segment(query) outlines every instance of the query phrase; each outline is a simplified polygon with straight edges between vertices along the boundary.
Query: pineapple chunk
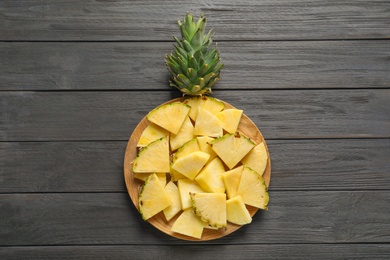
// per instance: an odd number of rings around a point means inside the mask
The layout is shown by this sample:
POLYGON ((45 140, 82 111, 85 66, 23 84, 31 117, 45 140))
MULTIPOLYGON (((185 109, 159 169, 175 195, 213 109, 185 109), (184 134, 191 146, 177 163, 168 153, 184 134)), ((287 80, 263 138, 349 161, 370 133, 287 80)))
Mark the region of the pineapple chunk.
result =
POLYGON ((215 115, 216 114, 224 109, 224 103, 216 99, 211 97, 203 96, 201 97, 198 96, 194 97, 188 98, 183 101, 183 103, 187 104, 192 107, 189 113, 190 118, 194 121, 196 121, 198 113, 198 109, 201 107, 205 109, 210 112, 210 113, 215 115))
POLYGON ((171 180, 172 181, 179 181, 177 180, 187 178, 186 176, 173 169, 172 166, 174 164, 171 164, 170 174, 171 180))
POLYGON ((192 205, 191 203, 190 192, 201 193, 205 192, 197 183, 188 179, 181 179, 179 180, 178 181, 178 185, 180 196, 182 208, 182 210, 185 210, 191 207, 192 205))
POLYGON ((191 108, 189 113, 189 117, 194 121, 195 121, 197 116, 198 110, 198 109, 200 106, 202 101, 202 97, 198 96, 193 96, 195 97, 191 97, 184 100, 183 103, 184 103, 190 106, 191 108))
MULTIPOLYGON (((134 173, 134 178, 142 181, 146 181, 146 179, 152 174, 148 173, 134 173)), ((155 173, 161 182, 165 187, 166 183, 166 174, 165 172, 163 173, 155 173)))
POLYGON ((238 167, 226 172, 222 174, 222 179, 224 183, 226 191, 227 196, 229 199, 234 197, 236 196, 238 187, 243 169, 243 167, 242 165, 238 167))
POLYGON ((154 109, 148 113, 147 118, 149 121, 154 123, 174 134, 177 135, 190 110, 190 106, 177 101, 178 102, 169 103, 158 107, 154 109))
POLYGON ((151 143, 142 149, 134 160, 133 162, 132 169, 134 173, 142 173, 163 172, 170 172, 170 159, 168 139, 167 137, 163 137, 151 143))
POLYGON ((174 162, 172 166, 173 169, 184 175, 192 181, 195 177, 200 171, 209 159, 210 155, 206 153, 199 151, 197 151, 182 157, 181 157, 174 162))
POLYGON ((179 158, 187 155, 194 152, 199 151, 200 151, 200 149, 196 138, 195 138, 191 140, 182 145, 176 152, 173 157, 173 162, 174 162, 179 158))
POLYGON ((214 159, 218 155, 212 150, 211 146, 211 142, 215 139, 214 138, 207 136, 198 136, 197 139, 199 146, 200 150, 209 154, 210 156, 208 163, 209 162, 214 159))
POLYGON ((159 179, 156 174, 151 174, 147 179, 142 187, 139 197, 139 210, 141 214, 143 219, 146 220, 152 217, 172 204, 169 195, 164 188, 164 187, 159 179))
POLYGON ((151 123, 144 129, 144 130, 141 135, 139 140, 137 144, 137 147, 144 147, 148 145, 150 143, 165 136, 169 135, 169 132, 155 124, 151 123))
POLYGON ((252 219, 249 212, 244 203, 240 195, 230 199, 226 201, 227 221, 239 225, 243 225, 251 223, 252 219))
POLYGON ((227 134, 217 139, 212 142, 212 148, 227 166, 231 169, 237 165, 241 160, 255 145, 250 139, 239 133, 234 134, 227 134))
POLYGON ((206 222, 212 227, 223 228, 227 226, 226 211, 226 195, 223 193, 190 193, 192 204, 196 215, 200 216, 201 220, 206 222))
POLYGON ((217 113, 216 116, 220 121, 222 128, 228 132, 229 133, 234 133, 237 131, 239 123, 240 123, 241 117, 243 113, 243 110, 235 109, 227 109, 217 113))
POLYGON ((250 151, 241 161, 243 164, 249 167, 254 170, 261 175, 263 175, 266 168, 268 159, 268 155, 267 151, 263 142, 259 144, 250 151))
POLYGON ((197 118, 195 122, 194 134, 200 136, 204 136, 217 137, 222 136, 223 132, 222 126, 221 126, 220 122, 217 117, 205 109, 201 107, 200 109, 199 107, 197 118))
POLYGON ((262 209, 267 210, 267 206, 269 201, 269 196, 265 182, 262 176, 253 170, 248 167, 244 167, 241 177, 237 192, 237 195, 241 196, 245 204, 256 207, 262 209))
POLYGON ((189 117, 186 117, 186 118, 177 135, 171 133, 170 140, 171 150, 173 151, 177 149, 187 142, 194 138, 194 126, 193 126, 189 117))
POLYGON ((203 223, 198 216, 196 216, 192 209, 191 210, 190 208, 186 210, 182 212, 182 213, 177 219, 172 226, 171 230, 174 232, 182 234, 188 236, 200 239, 202 235, 203 231, 203 223))
POLYGON ((167 221, 169 221, 182 209, 181 205, 179 189, 178 188, 171 180, 165 187, 165 189, 169 196, 171 201, 171 205, 164 209, 163 212, 164 215, 167 221))
POLYGON ((202 171, 197 175, 195 179, 198 184, 206 191, 208 192, 223 193, 225 192, 225 188, 224 184, 222 180, 222 175, 225 171, 224 165, 223 164, 221 160, 217 157, 216 157, 202 169, 202 171))

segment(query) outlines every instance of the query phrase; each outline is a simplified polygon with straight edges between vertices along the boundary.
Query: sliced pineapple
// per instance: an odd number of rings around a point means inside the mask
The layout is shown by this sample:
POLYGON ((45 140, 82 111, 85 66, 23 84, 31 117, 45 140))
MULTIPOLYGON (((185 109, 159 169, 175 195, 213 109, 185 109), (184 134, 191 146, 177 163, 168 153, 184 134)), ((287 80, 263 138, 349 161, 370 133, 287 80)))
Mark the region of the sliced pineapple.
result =
POLYGON ((237 131, 239 123, 240 123, 241 117, 243 113, 243 110, 235 109, 227 109, 222 111, 221 111, 216 114, 216 117, 220 120, 222 128, 229 133, 234 133, 237 131))
POLYGON ((196 215, 200 216, 201 220, 207 222, 210 226, 219 228, 223 228, 227 226, 226 211, 226 195, 223 193, 190 193, 191 201, 196 215))
POLYGON ((207 162, 210 156, 210 155, 201 151, 197 151, 182 157, 178 159, 173 163, 172 168, 178 172, 184 175, 191 180, 193 180, 207 162))
POLYGON ((170 142, 171 150, 174 151, 180 147, 187 142, 193 139, 194 137, 194 127, 189 117, 186 117, 186 118, 181 127, 177 135, 171 133, 170 138, 170 142))
POLYGON ((206 191, 208 192, 223 193, 225 192, 225 186, 222 180, 222 175, 225 171, 224 165, 223 164, 221 160, 217 157, 216 157, 202 169, 202 170, 195 178, 196 182, 206 191))
POLYGON ((145 128, 145 129, 142 133, 139 140, 137 144, 137 147, 144 147, 148 145, 150 143, 165 136, 169 135, 169 132, 155 124, 151 123, 145 128))
POLYGON ((220 137, 223 133, 223 130, 219 120, 217 117, 205 109, 201 107, 200 107, 198 111, 198 114, 195 123, 194 134, 200 136, 220 137))
POLYGON ((182 102, 190 106, 191 108, 189 113, 189 117, 194 121, 195 121, 197 116, 198 110, 198 109, 203 101, 202 100, 203 97, 199 96, 195 96, 188 98, 182 102))
POLYGON ((187 178, 186 176, 173 169, 172 166, 174 164, 171 164, 170 175, 171 181, 178 181, 179 179, 183 179, 187 178))
POLYGON ((188 236, 200 239, 202 235, 203 231, 203 223, 199 217, 195 215, 195 214, 191 208, 189 208, 181 213, 181 214, 177 219, 172 226, 171 230, 174 232, 182 234, 188 236))
POLYGON ((229 171, 224 172, 222 175, 222 179, 224 183, 226 191, 227 196, 229 199, 234 197, 236 196, 238 187, 243 169, 244 168, 242 165, 229 171))
MULTIPOLYGON (((146 181, 146 179, 152 174, 150 173, 134 173, 134 178, 142 181, 146 181)), ((163 173, 155 173, 161 182, 165 187, 166 183, 166 174, 165 172, 163 173)))
POLYGON ((239 133, 234 134, 227 134, 217 139, 212 142, 212 148, 227 166, 231 169, 237 165, 241 160, 255 145, 250 139, 239 133))
POLYGON ((223 110, 225 105, 224 104, 222 101, 218 100, 215 98, 207 96, 204 96, 203 98, 203 102, 201 105, 201 107, 205 109, 214 115, 223 110))
POLYGON ((165 189, 169 196, 171 201, 171 205, 164 209, 163 212, 164 215, 167 221, 169 221, 182 209, 181 204, 180 195, 178 187, 171 181, 167 184, 166 183, 165 189))
POLYGON ((263 175, 266 168, 267 167, 268 155, 266 148, 263 142, 259 144, 250 151, 241 161, 243 164, 249 167, 254 170, 261 175, 263 175))
POLYGON ((265 182, 262 176, 253 170, 248 167, 244 167, 241 177, 237 192, 237 195, 241 196, 245 204, 266 210, 269 200, 269 196, 265 182))
POLYGON ((170 172, 170 157, 168 139, 167 137, 163 137, 151 143, 142 149, 134 160, 133 162, 132 169, 134 173, 143 173, 164 172, 170 172))
POLYGON ((174 134, 177 135, 190 110, 190 106, 189 106, 178 101, 176 102, 170 103, 162 105, 154 109, 148 113, 147 118, 149 121, 154 123, 174 134))
POLYGON ((180 196, 182 208, 184 210, 189 208, 193 205, 191 203, 190 192, 199 193, 201 193, 206 192, 194 181, 192 181, 188 179, 181 179, 177 181, 178 185, 180 196))
POLYGON ((142 187, 139 197, 139 210, 141 214, 143 219, 146 220, 152 217, 172 204, 169 196, 164 187, 159 179, 156 174, 151 174, 147 179, 142 187))
POLYGON ((172 161, 174 162, 179 158, 187 155, 193 152, 200 151, 200 149, 196 138, 195 138, 191 140, 182 145, 176 152, 173 156, 172 161))
POLYGON ((244 203, 240 195, 230 199, 226 201, 227 221, 239 225, 243 225, 251 223, 252 219, 249 212, 244 203))
POLYGON ((214 159, 218 155, 212 150, 211 146, 211 142, 215 139, 214 138, 207 136, 199 136, 195 139, 197 139, 199 146, 200 150, 209 154, 210 156, 208 163, 209 162, 214 159))

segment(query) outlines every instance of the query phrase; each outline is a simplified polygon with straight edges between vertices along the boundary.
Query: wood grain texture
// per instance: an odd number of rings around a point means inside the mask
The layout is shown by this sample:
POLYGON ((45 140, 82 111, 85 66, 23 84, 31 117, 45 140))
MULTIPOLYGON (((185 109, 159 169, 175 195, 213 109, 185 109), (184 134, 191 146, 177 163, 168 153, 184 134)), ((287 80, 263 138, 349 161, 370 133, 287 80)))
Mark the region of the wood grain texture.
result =
POLYGON ((259 244, 239 245, 229 244, 227 245, 189 245, 185 246, 181 245, 147 245, 149 246, 137 245, 105 246, 54 246, 32 247, 20 247, 0 248, 0 257, 3 259, 13 260, 36 259, 44 260, 65 259, 116 259, 196 259, 212 260, 217 259, 233 260, 242 259, 243 255, 247 259, 259 259, 259 257, 269 259, 321 259, 325 260, 334 259, 388 259, 390 256, 390 245, 386 244, 265 244, 259 244))
MULTIPOLYGON (((28 246, 41 245, 113 245, 117 244, 132 245, 153 245, 170 243, 181 244, 191 244, 190 242, 174 239, 159 231, 143 220, 131 202, 127 193, 75 193, 63 194, 0 194, 0 244, 4 246, 11 245, 24 245, 28 246)), ((252 223, 227 236, 212 242, 216 244, 232 244, 319 243, 390 243, 390 237, 390 191, 367 191, 363 192, 355 191, 350 192, 342 191, 270 191, 270 202, 268 211, 259 211, 254 217, 252 223)))
MULTIPOLYGON (((286 88, 290 89, 315 88, 390 88, 390 49, 388 41, 335 41, 241 42, 222 42, 218 44, 224 66, 221 79, 214 89, 275 89, 286 88)), ((151 90, 169 90, 168 76, 163 57, 173 50, 173 43, 149 42, 136 42, 44 43, 23 42, 25 43, 0 43, 0 72, 0 90, 92 90, 96 89, 151 90)))
POLYGON ((314 0, 241 1, 238 5, 235 0, 201 1, 188 1, 170 0, 163 3, 159 1, 100 1, 88 0, 80 2, 72 0, 60 1, 49 0, 39 1, 3 0, 0 6, 0 40, 69 40, 73 41, 86 40, 130 40, 134 41, 171 40, 171 36, 178 33, 176 22, 178 18, 183 19, 185 12, 190 10, 197 16, 203 13, 209 18, 209 27, 214 28, 217 33, 216 39, 231 40, 308 39, 350 39, 373 38, 389 38, 390 34, 388 0, 377 0, 373 2, 348 0, 343 2, 314 0))
MULTIPOLYGON (((49 192, 126 192, 123 176, 123 160, 127 141, 117 142, 107 141, 103 142, 8 142, 0 143, 0 177, 2 181, 0 187, 0 193, 49 192)), ((324 140, 268 140, 267 144, 272 157, 272 168, 273 173, 271 190, 377 190, 390 189, 390 164, 388 158, 390 158, 390 139, 358 139, 336 140, 326 139, 324 140)))
MULTIPOLYGON (((176 96, 178 92, 150 92, 146 95, 144 91, 135 92, 0 92, 0 117, 1 121, 0 136, 0 141, 33 141, 88 140, 127 140, 138 123, 150 110, 176 96)), ((221 99, 244 111, 249 118, 256 124, 266 139, 287 138, 333 138, 390 137, 390 108, 388 104, 390 89, 377 89, 375 90, 329 90, 295 91, 291 90, 275 91, 215 91, 214 97, 221 99)))

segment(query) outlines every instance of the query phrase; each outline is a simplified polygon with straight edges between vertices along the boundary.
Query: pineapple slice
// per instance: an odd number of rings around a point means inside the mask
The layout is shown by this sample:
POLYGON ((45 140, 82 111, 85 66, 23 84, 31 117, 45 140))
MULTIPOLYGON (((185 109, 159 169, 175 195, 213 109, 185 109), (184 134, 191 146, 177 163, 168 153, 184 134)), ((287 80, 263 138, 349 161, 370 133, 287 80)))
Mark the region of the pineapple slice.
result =
POLYGON ((222 128, 229 133, 234 133, 237 131, 239 123, 240 123, 241 117, 243 113, 243 110, 235 109, 227 109, 222 111, 221 111, 216 114, 216 117, 220 120, 222 128))
POLYGON ((237 192, 237 195, 241 196, 245 204, 256 207, 262 209, 267 210, 267 206, 269 201, 269 196, 265 182, 262 176, 253 170, 248 167, 244 167, 241 177, 237 192))
POLYGON ((199 146, 200 150, 209 154, 210 156, 208 163, 209 162, 214 159, 218 155, 212 150, 211 146, 211 142, 215 139, 214 138, 207 136, 199 136, 195 139, 197 139, 199 146))
POLYGON ((171 181, 179 181, 177 180, 187 178, 186 176, 173 169, 172 166, 174 164, 171 164, 170 175, 171 181))
POLYGON ((268 159, 268 155, 267 151, 263 142, 259 144, 250 151, 241 161, 243 164, 249 167, 254 170, 261 175, 263 175, 266 168, 268 159))
POLYGON ((189 106, 178 101, 177 102, 169 103, 158 107, 154 109, 148 113, 147 118, 149 121, 154 123, 174 134, 177 135, 190 110, 190 106, 189 106))
POLYGON ((137 144, 137 147, 144 147, 148 145, 150 143, 165 136, 169 135, 169 132, 155 124, 151 123, 145 128, 145 129, 142 133, 139 140, 137 144))
POLYGON ((194 134, 200 136, 204 136, 217 137, 222 136, 223 132, 222 126, 221 126, 220 122, 217 117, 205 109, 201 107, 200 107, 198 111, 198 114, 195 123, 194 134))
POLYGON ((177 149, 187 142, 194 138, 194 126, 193 126, 189 117, 186 117, 177 135, 171 133, 170 138, 170 142, 171 150, 173 151, 177 149))
POLYGON ((235 197, 237 193, 237 191, 241 176, 244 166, 242 166, 242 165, 238 167, 226 172, 222 174, 222 179, 224 183, 226 191, 227 196, 229 199, 235 197))
POLYGON ((251 223, 252 219, 249 212, 244 203, 240 195, 230 199, 226 202, 227 221, 239 225, 243 225, 251 223))
POLYGON ((192 205, 196 214, 201 217, 201 220, 206 222, 212 227, 223 228, 227 226, 226 211, 226 195, 223 193, 190 193, 191 201, 192 201, 192 205))
POLYGON ((211 113, 212 114, 216 114, 224 109, 224 103, 216 99, 211 97, 204 96, 198 97, 200 96, 194 96, 183 101, 183 103, 187 104, 192 107, 189 113, 190 118, 195 122, 198 114, 198 109, 201 107, 205 109, 211 113))
MULTIPOLYGON (((150 174, 146 173, 134 173, 134 178, 145 182, 147 178, 152 174, 148 173, 150 174)), ((161 182, 165 187, 166 183, 166 174, 165 172, 163 173, 155 173, 161 182)))
POLYGON ((176 152, 173 157, 172 160, 174 162, 179 158, 187 155, 194 152, 199 151, 200 151, 200 149, 196 138, 195 138, 191 140, 182 145, 176 152))
POLYGON ((164 172, 170 172, 170 159, 168 139, 167 137, 164 137, 154 141, 142 149, 134 160, 133 162, 132 169, 134 173, 141 173, 164 172))
POLYGON ((197 151, 182 157, 181 157, 174 162, 172 166, 173 169, 184 175, 192 181, 195 177, 200 171, 209 159, 210 155, 206 153, 199 151, 197 151))
POLYGON ((241 160, 255 145, 250 139, 239 133, 234 134, 227 134, 217 139, 212 142, 212 148, 227 166, 231 169, 237 165, 241 160))
POLYGON ((182 234, 188 236, 200 239, 202 235, 203 231, 203 227, 204 225, 203 223, 198 216, 197 217, 191 208, 190 208, 186 210, 182 212, 182 213, 177 219, 172 226, 171 230, 174 232, 182 234))
POLYGON ((164 187, 159 179, 156 174, 151 174, 147 179, 142 187, 139 197, 139 210, 141 214, 143 219, 146 220, 152 217, 172 204, 169 195, 164 188, 164 187))
POLYGON ((202 99, 202 97, 198 96, 193 96, 195 97, 191 97, 184 100, 183 103, 184 103, 190 106, 191 108, 189 113, 189 117, 194 121, 195 121, 197 116, 198 110, 198 109, 201 105, 202 99))
POLYGON ((182 208, 182 210, 185 210, 191 207, 192 205, 191 203, 190 192, 198 193, 202 193, 205 192, 197 183, 188 179, 182 179, 178 180, 178 185, 180 196, 182 208))
POLYGON ((208 192, 223 193, 225 192, 225 186, 222 180, 222 175, 225 171, 224 165, 223 164, 221 160, 217 157, 216 157, 202 169, 202 170, 195 178, 196 182, 206 191, 208 192))
POLYGON ((171 181, 167 184, 166 183, 165 189, 169 196, 172 204, 163 210, 163 213, 167 221, 170 221, 182 208, 181 206, 180 195, 178 187, 171 181))

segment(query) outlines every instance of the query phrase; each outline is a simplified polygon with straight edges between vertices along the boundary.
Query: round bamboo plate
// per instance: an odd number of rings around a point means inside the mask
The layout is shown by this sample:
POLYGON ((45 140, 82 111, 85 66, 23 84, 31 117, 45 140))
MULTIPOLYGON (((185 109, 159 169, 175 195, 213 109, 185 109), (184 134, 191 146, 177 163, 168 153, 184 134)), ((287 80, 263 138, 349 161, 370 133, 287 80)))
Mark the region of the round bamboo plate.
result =
MULTIPOLYGON (((132 167, 132 163, 136 156, 138 151, 136 146, 141 135, 144 130, 149 124, 145 116, 139 123, 131 135, 126 148, 124 162, 124 176, 127 189, 130 197, 137 210, 139 210, 138 199, 139 193, 143 183, 133 177, 132 167)), ((147 221, 156 228, 165 233, 173 237, 184 240, 195 241, 204 241, 217 239, 232 233, 242 227, 228 222, 228 226, 224 229, 214 230, 205 228, 202 235, 201 239, 198 239, 173 232, 171 230, 172 225, 180 214, 178 214, 168 222, 162 212, 149 219, 147 221)), ((255 124, 243 113, 238 129, 238 131, 251 139, 256 144, 264 142, 268 155, 268 159, 267 166, 263 175, 266 184, 269 188, 271 173, 271 163, 268 148, 264 139, 261 133, 255 124)), ((251 216, 253 217, 258 210, 256 207, 247 206, 251 216)), ((163 104, 171 103, 177 101, 181 101, 185 98, 178 98, 169 101, 163 104)), ((225 108, 234 108, 233 106, 221 100, 225 104, 225 108)))

